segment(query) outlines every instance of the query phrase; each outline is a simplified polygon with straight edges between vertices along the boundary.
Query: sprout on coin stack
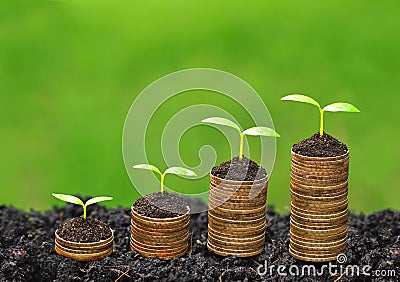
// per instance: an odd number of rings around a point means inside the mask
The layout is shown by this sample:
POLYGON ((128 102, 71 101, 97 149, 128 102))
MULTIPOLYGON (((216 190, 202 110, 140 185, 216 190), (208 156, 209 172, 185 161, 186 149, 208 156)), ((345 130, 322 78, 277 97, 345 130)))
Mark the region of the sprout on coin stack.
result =
POLYGON ((113 232, 107 224, 97 219, 87 218, 87 207, 92 204, 114 199, 111 197, 96 197, 90 199, 84 203, 82 200, 75 196, 63 194, 51 194, 56 198, 66 202, 82 206, 83 210, 83 215, 66 221, 55 231, 55 251, 60 255, 80 261, 91 261, 100 259, 110 255, 113 251, 113 241, 114 239, 113 232))
POLYGON ((290 177, 291 205, 290 228, 290 238, 289 251, 292 256, 300 260, 322 262, 335 260, 339 254, 345 253, 346 249, 347 235, 348 203, 348 179, 349 151, 346 145, 324 132, 324 112, 360 112, 355 106, 347 103, 335 103, 321 108, 318 102, 308 96, 295 94, 283 97, 282 100, 289 100, 311 104, 319 108, 320 118, 320 129, 318 133, 294 145, 291 152, 291 170, 290 177))
POLYGON ((220 164, 212 169, 210 175, 209 207, 208 216, 208 235, 207 246, 209 250, 217 254, 225 256, 247 257, 256 255, 262 252, 264 249, 266 222, 266 198, 268 182, 268 176, 266 170, 251 160, 243 156, 243 150, 244 136, 249 135, 279 137, 279 134, 271 128, 263 127, 253 127, 243 131, 240 128, 237 124, 227 119, 218 117, 213 117, 202 120, 203 123, 214 124, 226 126, 233 128, 239 133, 240 140, 239 155, 231 160, 220 164))
POLYGON ((186 202, 178 195, 164 191, 164 179, 167 174, 192 177, 197 175, 189 169, 178 167, 171 167, 167 169, 162 173, 156 166, 148 164, 139 164, 132 167, 136 169, 144 169, 154 172, 160 176, 160 192, 156 192, 145 196, 136 200, 131 209, 132 216, 131 225, 131 238, 130 243, 131 249, 138 252, 145 257, 156 257, 165 260, 176 258, 182 256, 187 252, 188 244, 190 213, 190 209, 186 202))

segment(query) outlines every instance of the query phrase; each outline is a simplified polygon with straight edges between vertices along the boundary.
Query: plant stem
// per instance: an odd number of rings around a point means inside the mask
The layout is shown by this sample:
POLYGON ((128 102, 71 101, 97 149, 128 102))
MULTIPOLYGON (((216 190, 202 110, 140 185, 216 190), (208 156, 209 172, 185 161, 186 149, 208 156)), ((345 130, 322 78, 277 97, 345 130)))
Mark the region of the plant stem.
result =
POLYGON ((244 135, 241 131, 240 134, 240 148, 239 155, 239 159, 242 159, 243 151, 243 143, 244 135))
POLYGON ((324 132, 323 130, 324 124, 324 110, 322 109, 320 109, 320 131, 319 129, 320 133, 320 136, 322 136, 324 132))
POLYGON ((83 208, 83 219, 86 220, 86 205, 84 205, 83 208))
POLYGON ((160 180, 161 184, 161 188, 160 186, 161 189, 161 192, 163 195, 164 191, 164 182, 165 174, 162 174, 161 177, 161 182, 160 180))

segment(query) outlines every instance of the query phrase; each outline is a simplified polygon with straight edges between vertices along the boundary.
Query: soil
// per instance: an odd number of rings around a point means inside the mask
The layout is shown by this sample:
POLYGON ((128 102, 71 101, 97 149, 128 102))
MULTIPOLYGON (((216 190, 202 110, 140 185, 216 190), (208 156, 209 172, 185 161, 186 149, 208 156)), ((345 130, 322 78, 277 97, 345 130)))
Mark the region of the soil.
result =
POLYGON ((187 207, 188 205, 183 198, 178 195, 165 192, 164 193, 158 192, 154 192, 156 193, 149 194, 144 197, 137 199, 133 205, 133 209, 138 213, 144 216, 155 218, 170 218, 179 216, 187 213, 187 207))
MULTIPOLYGON (((320 270, 323 264, 302 262, 291 257, 288 252, 289 236, 289 215, 276 214, 272 208, 268 208, 265 251, 257 256, 245 259, 218 256, 208 251, 205 246, 207 238, 207 212, 191 215, 189 246, 189 253, 183 257, 167 261, 143 257, 129 248, 130 222, 130 208, 108 209, 95 205, 89 207, 88 216, 106 221, 115 232, 115 250, 113 254, 99 261, 87 262, 79 262, 57 255, 54 250, 54 231, 67 219, 79 216, 81 211, 73 204, 60 208, 55 208, 44 213, 33 211, 27 213, 11 207, 0 206, 0 281, 116 281, 181 281, 336 281, 371 281, 371 277, 361 275, 358 280, 350 276, 337 274, 328 275, 326 267, 323 275, 316 278, 307 275, 298 277, 289 275, 281 276, 276 272, 278 265, 289 266, 313 265, 320 270), (257 267, 266 265, 275 269, 272 274, 258 275, 257 267)), ((397 277, 373 277, 375 281, 400 281, 400 212, 384 210, 368 215, 350 215, 348 236, 347 261, 346 265, 371 265, 371 271, 380 270, 395 270, 397 277)), ((199 200, 188 204, 195 210, 195 206, 204 205, 199 200)))
POLYGON ((107 224, 97 219, 89 218, 83 219, 83 217, 79 217, 68 220, 61 225, 58 230, 58 234, 62 239, 74 242, 83 243, 99 242, 100 240, 104 240, 109 238, 112 236, 112 232, 107 224))
POLYGON ((224 162, 217 166, 212 168, 211 173, 213 175, 220 178, 239 181, 252 181, 261 179, 266 177, 267 173, 265 169, 259 166, 258 164, 244 156, 241 159, 237 156, 230 161, 224 162))
POLYGON ((299 142, 299 143, 293 145, 292 150, 296 153, 304 156, 315 157, 333 157, 343 155, 347 153, 348 149, 346 145, 330 135, 325 133, 321 136, 319 133, 315 133, 315 134, 308 138, 299 142))

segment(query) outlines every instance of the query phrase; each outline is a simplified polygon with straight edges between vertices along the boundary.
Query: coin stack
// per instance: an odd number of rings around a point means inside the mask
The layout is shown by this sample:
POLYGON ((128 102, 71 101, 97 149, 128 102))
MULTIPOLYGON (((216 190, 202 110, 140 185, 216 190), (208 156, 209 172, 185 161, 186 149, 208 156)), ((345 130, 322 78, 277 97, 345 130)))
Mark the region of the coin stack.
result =
POLYGON ((209 250, 217 254, 224 256, 247 257, 256 255, 260 253, 264 250, 266 223, 266 197, 268 182, 268 177, 259 180, 251 181, 243 181, 225 180, 210 174, 209 210, 208 213, 208 235, 207 246, 209 250))
POLYGON ((113 252, 113 242, 114 238, 113 234, 107 239, 96 242, 90 243, 81 243, 69 241, 61 238, 56 229, 55 236, 55 251, 60 255, 65 257, 74 259, 78 261, 92 261, 100 259, 105 257, 109 255, 113 252))
POLYGON ((156 257, 164 260, 168 260, 182 256, 187 252, 188 246, 190 211, 189 207, 187 207, 187 213, 176 217, 166 218, 152 218, 141 215, 135 211, 132 206, 131 233, 130 246, 132 250, 139 252, 142 255, 146 257, 156 257))
POLYGON ((295 258, 307 261, 319 262, 323 262, 335 260, 338 255, 346 252, 348 209, 348 175, 349 153, 335 157, 309 157, 300 155, 292 151, 291 174, 290 178, 291 196, 290 239, 289 252, 295 258))

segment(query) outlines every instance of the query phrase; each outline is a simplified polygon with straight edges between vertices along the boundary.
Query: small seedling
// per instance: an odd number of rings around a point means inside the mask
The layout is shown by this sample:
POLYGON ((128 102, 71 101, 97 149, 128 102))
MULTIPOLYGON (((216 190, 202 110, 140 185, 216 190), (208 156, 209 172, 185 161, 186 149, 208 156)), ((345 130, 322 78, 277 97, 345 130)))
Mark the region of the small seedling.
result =
POLYGON ((243 146, 244 136, 246 135, 261 136, 265 136, 280 137, 280 135, 274 130, 270 128, 266 127, 252 127, 242 131, 238 125, 230 120, 226 119, 227 118, 215 117, 211 117, 202 120, 203 123, 216 124, 227 126, 234 128, 239 132, 240 137, 240 141, 239 158, 242 159, 243 155, 243 146))
POLYGON ((71 195, 61 194, 53 194, 51 195, 63 201, 68 202, 74 204, 81 205, 83 208, 83 218, 85 221, 86 217, 86 207, 92 204, 113 199, 112 197, 108 197, 100 196, 102 197, 97 197, 90 199, 85 203, 84 204, 82 200, 77 197, 71 195))
POLYGON ((197 176, 196 173, 188 169, 180 167, 171 167, 167 169, 162 174, 161 172, 156 166, 148 164, 138 164, 133 166, 133 168, 149 170, 155 172, 161 176, 161 181, 160 179, 161 184, 160 188, 162 195, 164 192, 164 183, 165 175, 168 174, 173 174, 181 176, 191 176, 189 177, 197 176))
POLYGON ((347 103, 345 103, 339 102, 328 105, 322 108, 321 107, 319 103, 313 99, 307 96, 298 94, 292 94, 294 95, 289 95, 281 98, 281 100, 288 100, 306 103, 311 104, 317 107, 318 107, 320 114, 320 128, 319 132, 321 136, 323 135, 324 117, 324 113, 325 111, 332 112, 360 112, 354 105, 347 103))

